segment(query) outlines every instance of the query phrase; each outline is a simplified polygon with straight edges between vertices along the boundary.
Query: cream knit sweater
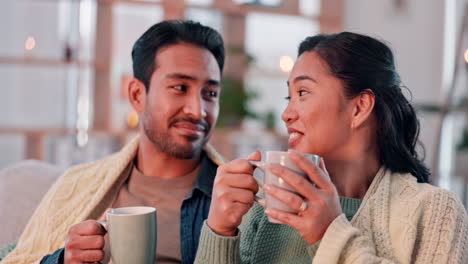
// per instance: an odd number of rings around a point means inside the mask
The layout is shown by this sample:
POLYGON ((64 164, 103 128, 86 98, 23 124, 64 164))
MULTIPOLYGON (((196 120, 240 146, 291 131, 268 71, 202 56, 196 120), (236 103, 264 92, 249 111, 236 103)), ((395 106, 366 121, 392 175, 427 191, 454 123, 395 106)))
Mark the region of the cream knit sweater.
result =
MULTIPOLYGON (((44 197, 23 232, 16 247, 1 263, 6 264, 27 264, 39 261, 44 256, 64 246, 69 227, 86 219, 98 219, 111 204, 123 183, 128 175, 122 173, 129 163, 133 161, 138 149, 139 141, 138 137, 130 142, 118 153, 93 163, 76 166, 66 171, 51 188, 44 197)), ((210 158, 217 164, 222 163, 222 158, 207 144, 205 150, 210 158)))
POLYGON ((330 225, 320 242, 310 246, 305 243, 295 230, 287 226, 268 223, 261 207, 257 204, 244 216, 238 237, 225 237, 217 235, 205 224, 202 229, 196 263, 318 263, 357 263, 361 264, 374 263, 447 263, 468 264, 468 216, 463 206, 451 193, 427 184, 417 183, 415 177, 409 174, 392 173, 382 168, 377 174, 368 190, 358 211, 350 222, 343 214, 336 218, 330 225))

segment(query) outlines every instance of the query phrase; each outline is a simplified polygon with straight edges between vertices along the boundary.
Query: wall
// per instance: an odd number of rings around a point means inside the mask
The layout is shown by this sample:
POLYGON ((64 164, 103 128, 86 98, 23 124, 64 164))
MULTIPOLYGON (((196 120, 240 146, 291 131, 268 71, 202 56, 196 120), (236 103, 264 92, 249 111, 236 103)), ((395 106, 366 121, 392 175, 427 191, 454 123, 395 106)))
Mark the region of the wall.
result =
MULTIPOLYGON (((413 96, 413 103, 441 103, 443 94, 442 87, 444 20, 444 1, 436 0, 411 0, 397 1, 389 0, 381 1, 363 0, 359 1, 345 0, 345 21, 344 30, 367 34, 385 41, 389 44, 395 54, 397 67, 404 85, 409 88, 413 96), (403 2, 403 6, 397 8, 396 2, 403 2)), ((426 162, 431 163, 435 148, 434 144, 437 130, 437 116, 425 114, 421 116, 421 139, 426 149, 426 162)))
MULTIPOLYGON (((389 43, 396 56, 396 63, 403 82, 411 91, 414 104, 440 104, 444 102, 451 79, 455 56, 455 43, 459 33, 462 14, 466 0, 403 0, 399 1, 393 0, 378 1, 366 0, 357 1, 345 0, 345 30, 363 33, 385 40, 389 43), (399 2, 402 6, 398 7, 399 2)), ((456 146, 464 119, 453 115, 444 124, 444 132, 441 146, 442 150, 440 160, 439 171, 432 171, 440 178, 439 185, 454 191, 456 183, 452 177, 456 151, 456 146)), ((435 168, 436 148, 441 114, 435 113, 419 112, 421 124, 421 131, 420 138, 426 150, 426 162, 431 168, 435 168)), ((466 94, 466 79, 457 88, 457 98, 466 94)))

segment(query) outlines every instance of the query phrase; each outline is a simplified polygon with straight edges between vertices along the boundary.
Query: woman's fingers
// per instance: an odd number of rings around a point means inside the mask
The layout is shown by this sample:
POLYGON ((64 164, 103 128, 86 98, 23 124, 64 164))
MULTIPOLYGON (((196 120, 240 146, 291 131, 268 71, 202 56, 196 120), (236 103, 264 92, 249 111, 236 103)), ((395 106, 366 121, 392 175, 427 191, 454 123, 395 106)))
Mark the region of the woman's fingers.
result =
POLYGON ((300 230, 301 222, 305 221, 299 216, 295 214, 289 213, 279 210, 271 208, 268 208, 265 210, 265 214, 270 217, 281 222, 282 223, 290 226, 295 229, 299 231, 300 230))
POLYGON ((252 153, 248 156, 248 158, 247 159, 251 161, 260 161, 261 159, 261 155, 260 151, 256 151, 252 153))
POLYGON ((301 211, 303 205, 304 199, 298 195, 292 192, 275 186, 270 184, 266 184, 264 187, 265 192, 280 201, 287 205, 290 208, 296 211, 301 211))
POLYGON ((257 196, 255 196, 255 199, 258 203, 259 204, 263 207, 265 208, 266 206, 266 202, 265 198, 261 198, 257 196))
POLYGON ((285 181, 289 185, 293 188, 295 192, 296 192, 302 196, 307 198, 312 201, 316 196, 317 188, 313 186, 313 184, 303 176, 296 173, 285 167, 275 164, 271 164, 267 167, 271 172, 285 181))
MULTIPOLYGON (((291 160, 300 168, 307 174, 311 181, 315 183, 320 189, 328 188, 332 184, 328 173, 317 166, 311 161, 301 154, 293 150, 289 150, 288 153, 291 160)), ((324 160, 321 158, 321 163, 324 160)))
POLYGON ((319 166, 328 176, 329 178, 329 174, 327 169, 326 168, 325 163, 323 158, 320 158, 319 165, 319 166))

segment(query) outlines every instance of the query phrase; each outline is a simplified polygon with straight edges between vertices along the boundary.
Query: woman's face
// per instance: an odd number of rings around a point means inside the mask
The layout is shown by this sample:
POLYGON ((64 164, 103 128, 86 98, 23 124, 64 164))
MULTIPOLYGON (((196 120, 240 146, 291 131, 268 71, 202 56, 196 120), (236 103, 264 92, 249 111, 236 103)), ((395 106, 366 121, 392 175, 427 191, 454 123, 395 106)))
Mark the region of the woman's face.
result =
POLYGON ((331 74, 327 63, 323 60, 314 52, 304 52, 297 60, 291 72, 288 82, 288 91, 289 103, 282 115, 282 119, 285 123, 288 129, 289 139, 288 144, 290 148, 301 152, 317 154, 325 158, 339 159, 344 158, 349 151, 350 145, 348 144, 352 129, 351 130, 352 115, 353 108, 350 100, 345 97, 342 82, 331 74))

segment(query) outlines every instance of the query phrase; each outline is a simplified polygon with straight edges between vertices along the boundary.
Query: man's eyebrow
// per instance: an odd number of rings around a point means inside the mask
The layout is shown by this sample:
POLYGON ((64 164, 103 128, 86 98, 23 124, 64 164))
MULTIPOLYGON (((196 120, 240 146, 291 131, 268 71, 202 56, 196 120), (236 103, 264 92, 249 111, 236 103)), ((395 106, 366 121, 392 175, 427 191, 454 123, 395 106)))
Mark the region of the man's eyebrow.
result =
MULTIPOLYGON (((181 73, 171 73, 166 75, 166 78, 177 79, 183 79, 192 81, 196 81, 198 80, 196 77, 189 75, 181 73)), ((207 84, 213 86, 220 86, 220 81, 211 79, 208 80, 204 82, 207 84)))
POLYGON ((220 81, 215 80, 211 79, 209 80, 207 80, 206 83, 211 86, 220 86, 220 81))
POLYGON ((188 74, 178 73, 170 73, 165 76, 166 78, 177 79, 183 79, 195 81, 198 79, 193 76, 187 75, 188 74))
MULTIPOLYGON (((317 83, 317 81, 313 78, 309 76, 305 75, 301 75, 299 76, 298 76, 293 79, 293 83, 294 83, 305 80, 313 81, 313 82, 317 83)), ((287 82, 288 87, 290 83, 289 81, 288 81, 287 82)))

